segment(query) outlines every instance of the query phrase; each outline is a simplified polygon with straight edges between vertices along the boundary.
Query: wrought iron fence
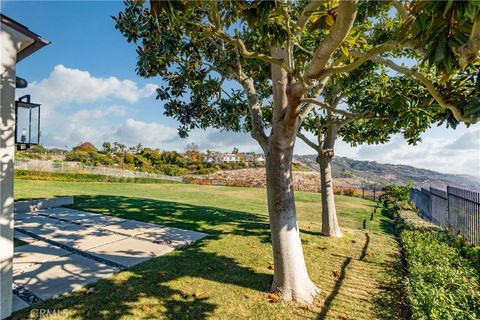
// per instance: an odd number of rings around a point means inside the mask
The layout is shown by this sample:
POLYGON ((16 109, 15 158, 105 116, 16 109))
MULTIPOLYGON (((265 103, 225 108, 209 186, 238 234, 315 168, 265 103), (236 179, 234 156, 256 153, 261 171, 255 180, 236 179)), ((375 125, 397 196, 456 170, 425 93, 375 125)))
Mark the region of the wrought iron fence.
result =
POLYGON ((475 245, 480 245, 480 193, 454 187, 447 186, 447 192, 433 188, 429 190, 423 188, 421 189, 411 188, 411 199, 419 210, 422 216, 436 224, 452 230, 464 236, 469 241, 475 245))

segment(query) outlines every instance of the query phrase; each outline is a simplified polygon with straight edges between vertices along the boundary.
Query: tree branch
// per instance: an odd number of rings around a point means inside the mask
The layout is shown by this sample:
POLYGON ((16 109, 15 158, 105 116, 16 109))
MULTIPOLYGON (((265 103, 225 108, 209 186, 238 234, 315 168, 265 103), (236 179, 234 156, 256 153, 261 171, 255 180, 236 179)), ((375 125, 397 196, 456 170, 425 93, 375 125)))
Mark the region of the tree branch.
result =
POLYGON ((358 0, 342 0, 339 4, 338 14, 334 25, 330 33, 321 46, 317 48, 310 64, 307 66, 305 74, 305 82, 308 84, 309 80, 317 78, 324 69, 333 52, 341 45, 353 26, 357 11, 357 6, 358 0))
MULTIPOLYGON (((400 42, 390 41, 376 46, 364 53, 353 50, 349 53, 358 57, 358 58, 350 64, 341 66, 334 66, 327 69, 322 72, 322 76, 327 76, 338 73, 346 73, 350 72, 359 67, 364 63, 379 54, 396 49, 401 48, 410 48, 414 46, 414 44, 412 41, 400 42)), ((341 62, 337 61, 332 64, 335 65, 339 65, 341 62)))
POLYGON ((301 139, 303 141, 309 146, 315 150, 317 151, 319 150, 319 146, 317 145, 306 137, 304 134, 299 131, 297 133, 297 137, 301 139))
POLYGON ((306 98, 301 100, 303 102, 321 107, 321 108, 326 110, 332 113, 339 114, 348 118, 354 117, 358 114, 348 112, 348 111, 340 109, 338 109, 325 102, 316 100, 317 99, 310 98, 306 98))
POLYGON ((473 120, 463 116, 460 110, 454 105, 445 101, 440 93, 436 89, 434 85, 430 80, 420 73, 418 71, 401 66, 388 59, 379 56, 375 56, 374 60, 385 65, 393 70, 415 79, 421 83, 436 101, 442 109, 446 110, 450 110, 455 118, 460 121, 467 123, 471 123, 473 120))
POLYGON ((290 74, 294 74, 294 70, 286 63, 281 59, 276 59, 270 56, 261 53, 250 51, 247 49, 244 43, 241 39, 237 38, 232 38, 222 30, 216 30, 210 32, 215 35, 216 35, 227 42, 239 49, 239 53, 245 58, 252 58, 260 60, 270 64, 275 64, 280 66, 284 69, 290 74))
POLYGON ((402 0, 392 0, 392 3, 393 5, 401 16, 406 19, 410 17, 410 13, 405 7, 401 1, 402 0))
POLYGON ((260 60, 270 64, 275 64, 280 66, 286 70, 290 74, 294 73, 294 70, 287 65, 283 60, 274 58, 265 54, 252 51, 249 51, 242 40, 238 38, 234 38, 229 35, 222 30, 220 26, 211 24, 212 23, 204 24, 200 24, 193 22, 189 21, 185 21, 185 23, 192 25, 198 28, 198 32, 203 32, 209 35, 213 35, 218 37, 223 40, 229 43, 239 50, 239 53, 245 58, 252 58, 260 60))
POLYGON ((321 5, 321 4, 326 1, 318 0, 311 0, 304 8, 297 22, 295 35, 297 35, 301 33, 308 22, 313 12, 317 10, 321 5))
POLYGON ((478 15, 475 20, 473 26, 469 41, 467 42, 457 49, 457 53, 459 56, 459 63, 460 67, 464 67, 468 64, 474 62, 480 55, 480 15, 478 15))
MULTIPOLYGON (((325 86, 328 81, 330 77, 324 77, 317 85, 317 86, 313 88, 313 91, 312 96, 315 97, 319 96, 323 91, 325 87, 325 86)), ((303 112, 301 112, 301 106, 300 104, 297 111, 296 112, 301 115, 300 116, 301 121, 306 118, 311 111, 315 109, 315 104, 311 103, 308 103, 305 107, 303 112)))
POLYGON ((242 70, 242 67, 240 61, 238 49, 237 48, 236 52, 238 72, 237 75, 237 79, 243 87, 247 95, 248 100, 248 104, 251 121, 252 128, 251 135, 257 141, 265 152, 268 138, 265 133, 262 114, 261 106, 254 86, 254 82, 252 78, 247 76, 242 70))
POLYGON ((340 127, 346 124, 359 120, 386 120, 390 118, 386 117, 380 117, 370 113, 371 112, 363 112, 365 113, 360 113, 355 116, 350 118, 346 118, 338 121, 334 121, 332 122, 340 127))

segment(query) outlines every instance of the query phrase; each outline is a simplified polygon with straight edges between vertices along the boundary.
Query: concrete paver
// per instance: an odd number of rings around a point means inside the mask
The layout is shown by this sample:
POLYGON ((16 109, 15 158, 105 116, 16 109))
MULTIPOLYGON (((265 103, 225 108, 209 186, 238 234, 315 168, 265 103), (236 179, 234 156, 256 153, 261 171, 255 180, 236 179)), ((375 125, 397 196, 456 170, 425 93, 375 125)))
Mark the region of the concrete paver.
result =
POLYGON ((98 227, 121 223, 127 221, 127 220, 115 217, 100 214, 96 214, 72 209, 64 208, 54 208, 54 210, 49 210, 48 213, 51 216, 55 218, 71 221, 85 226, 89 226, 98 227))
POLYGON ((24 301, 15 295, 13 295, 13 301, 12 312, 15 312, 25 308, 29 307, 29 304, 28 304, 24 301))
POLYGON ((117 269, 76 254, 72 254, 67 256, 57 258, 29 268, 23 272, 14 276, 14 280, 15 284, 23 286, 41 299, 45 300, 79 288, 85 285, 110 276, 119 271, 117 269))
POLYGON ((157 228, 144 233, 137 236, 139 238, 157 242, 166 243, 175 248, 179 248, 204 238, 207 234, 199 232, 192 231, 170 227, 160 227, 162 228, 157 228))
POLYGON ((126 236, 118 235, 103 231, 92 229, 87 229, 79 231, 71 230, 57 230, 56 232, 42 235, 45 238, 70 247, 80 250, 85 250, 104 244, 113 242, 127 238, 126 236))
MULTIPOLYGON (((25 241, 29 244, 15 248, 13 271, 15 285, 25 287, 29 299, 28 291, 40 298, 45 300, 79 288, 85 285, 110 276, 119 271, 123 266, 129 267, 150 259, 167 253, 201 239, 208 234, 169 227, 97 214, 66 208, 52 208, 35 212, 15 212, 15 238, 25 241), (29 231, 32 235, 25 234, 29 231)), ((20 310, 28 306, 26 302, 14 295, 14 311, 20 310)))
MULTIPOLYGON (((38 241, 38 240, 30 236, 20 232, 19 231, 14 229, 14 238, 25 242, 28 243, 32 243, 38 241)), ((15 250, 17 250, 16 248, 15 250)))
POLYGON ((174 250, 173 248, 166 245, 152 243, 152 242, 145 241, 132 238, 128 238, 123 240, 86 250, 88 253, 107 260, 129 267, 158 256, 165 254, 174 250))
POLYGON ((35 264, 39 264, 51 260, 53 260, 62 256, 66 256, 71 254, 71 252, 62 249, 58 247, 54 246, 42 241, 35 241, 35 242, 16 248, 15 249, 13 261, 13 271, 14 275, 24 272, 27 269, 35 264))
POLYGON ((104 227, 104 229, 111 231, 120 233, 131 236, 137 236, 137 235, 151 231, 159 227, 159 225, 130 220, 117 224, 115 224, 104 227))

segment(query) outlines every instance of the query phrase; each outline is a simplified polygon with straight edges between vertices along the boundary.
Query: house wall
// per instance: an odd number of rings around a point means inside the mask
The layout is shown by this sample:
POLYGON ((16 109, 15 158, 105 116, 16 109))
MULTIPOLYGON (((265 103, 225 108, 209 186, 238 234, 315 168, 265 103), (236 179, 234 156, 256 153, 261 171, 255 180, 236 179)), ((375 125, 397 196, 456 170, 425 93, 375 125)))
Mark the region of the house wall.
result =
POLYGON ((13 254, 13 229, 14 223, 13 219, 14 199, 13 189, 14 143, 15 115, 14 107, 15 91, 16 62, 17 52, 25 43, 29 43, 33 40, 3 24, 0 31, 1 47, 1 62, 0 71, 1 75, 0 98, 0 249, 0 318, 3 319, 10 316, 12 308, 12 276, 13 254))

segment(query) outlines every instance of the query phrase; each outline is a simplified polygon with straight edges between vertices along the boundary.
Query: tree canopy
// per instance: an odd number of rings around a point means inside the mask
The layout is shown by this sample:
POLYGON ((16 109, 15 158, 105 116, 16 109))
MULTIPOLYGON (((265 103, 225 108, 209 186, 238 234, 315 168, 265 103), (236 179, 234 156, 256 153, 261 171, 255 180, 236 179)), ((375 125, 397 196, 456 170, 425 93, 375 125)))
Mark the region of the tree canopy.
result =
MULTIPOLYGON (((421 124, 428 117, 446 121, 454 127, 460 120, 468 124, 476 122, 480 111, 480 80, 478 53, 471 50, 479 43, 479 1, 417 1, 405 3, 398 1, 314 1, 283 2, 261 1, 154 1, 149 8, 144 1, 125 1, 125 10, 116 17, 116 27, 132 42, 136 43, 138 56, 137 72, 144 77, 161 76, 165 83, 158 91, 158 98, 165 101, 165 114, 176 118, 180 122, 179 132, 184 137, 194 128, 213 127, 236 131, 253 129, 259 134, 272 120, 272 97, 270 64, 280 65, 294 82, 290 89, 301 92, 300 97, 316 98, 329 81, 357 83, 363 88, 378 88, 367 97, 356 90, 357 97, 350 96, 348 103, 355 110, 370 110, 369 114, 381 114, 390 105, 389 111, 403 109, 403 114, 419 105, 425 110, 401 120, 421 124), (288 62, 274 57, 270 51, 272 45, 285 46, 286 42, 291 43, 288 62), (379 75, 362 80, 361 68, 369 68, 379 75), (241 87, 230 82, 235 79, 242 87, 250 86, 250 94, 245 95, 241 87), (413 66, 407 67, 398 62, 400 58, 409 59, 413 66)), ((354 141, 368 135, 368 129, 378 125, 378 121, 367 121, 360 128, 357 122, 345 126, 346 137, 354 141), (356 138, 350 133, 361 128, 356 138)), ((304 99, 297 113, 306 118, 315 107, 325 108, 325 105, 313 105, 304 99)), ((394 112, 389 112, 391 120, 399 119, 394 112)))
MULTIPOLYGON (((143 1, 127 0, 123 11, 115 18, 117 27, 138 49, 137 73, 145 77, 160 77, 164 83, 158 90, 158 98, 164 101, 165 114, 178 120, 180 136, 186 136, 192 129, 211 127, 235 131, 248 131, 264 150, 266 161, 267 196, 274 261, 274 276, 271 290, 281 295, 284 300, 294 300, 304 303, 312 303, 318 290, 309 278, 304 259, 296 215, 291 169, 295 139, 303 122, 321 109, 326 110, 330 121, 346 121, 359 116, 386 117, 402 114, 400 120, 418 124, 421 129, 430 117, 440 118, 455 126, 460 121, 469 124, 477 121, 479 114, 479 65, 477 48, 480 31, 480 3, 476 1, 414 1, 410 2, 353 0, 297 1, 247 1, 243 0, 209 1, 151 1, 149 6, 143 1), (353 110, 345 110, 332 105, 324 98, 340 83, 347 92, 348 106, 353 110), (415 103, 427 108, 421 115, 404 106, 415 103), (360 72, 354 79, 354 74, 368 67, 372 68, 364 81, 360 72), (358 86, 362 80, 367 91, 359 93, 358 86), (402 59, 414 61, 409 65, 402 64, 402 59)), ((350 122, 345 128, 345 136, 353 141, 369 139, 368 132, 377 122, 350 122), (361 125, 361 130, 350 126, 361 125)), ((395 124, 387 126, 384 130, 397 130, 396 119, 395 124)), ((415 140, 415 132, 405 134, 415 140)))

